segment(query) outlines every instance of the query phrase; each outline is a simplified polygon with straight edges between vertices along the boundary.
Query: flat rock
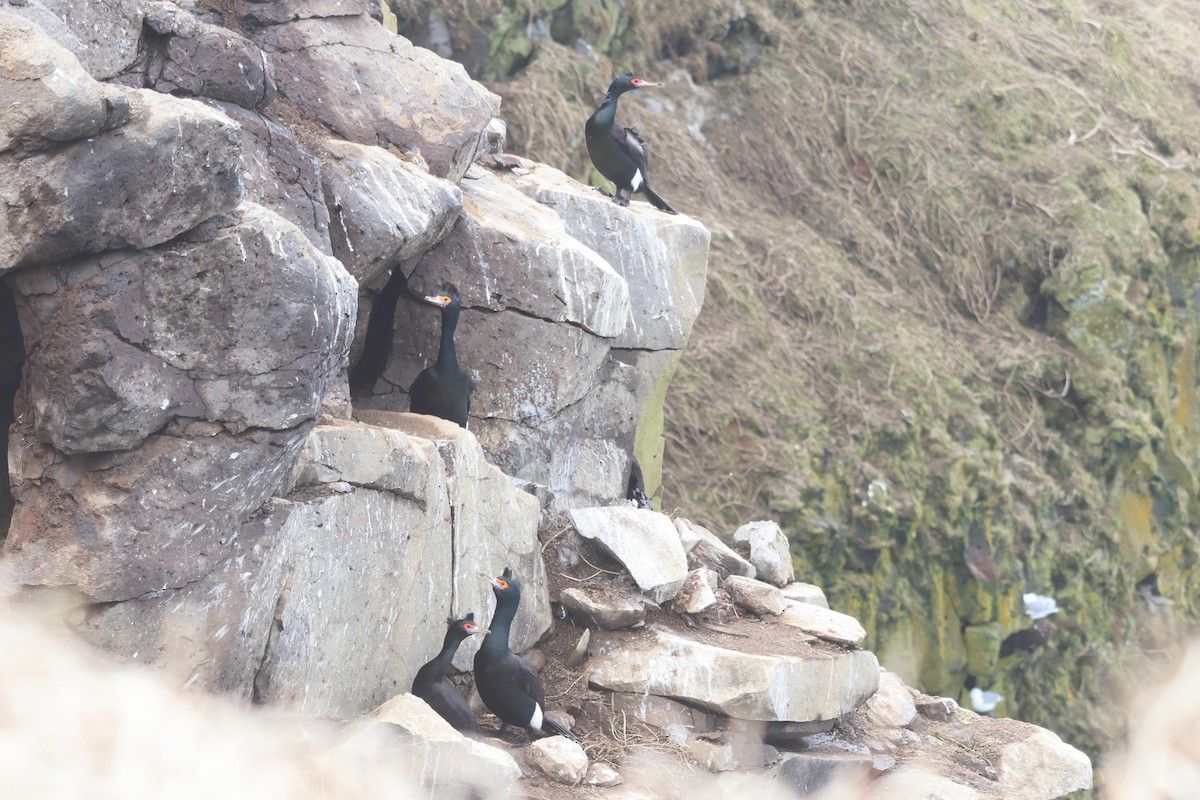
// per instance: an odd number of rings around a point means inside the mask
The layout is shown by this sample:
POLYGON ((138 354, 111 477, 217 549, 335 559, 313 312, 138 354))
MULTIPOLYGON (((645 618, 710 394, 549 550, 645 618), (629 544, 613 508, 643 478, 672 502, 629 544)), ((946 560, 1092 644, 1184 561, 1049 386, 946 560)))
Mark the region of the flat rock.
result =
POLYGON ((689 562, 697 566, 708 566, 723 576, 732 575, 754 578, 757 573, 752 564, 737 553, 706 528, 683 518, 675 518, 674 522, 689 558, 689 562))
POLYGON ((582 747, 577 743, 562 736, 553 736, 535 741, 530 745, 531 760, 540 771, 557 782, 572 786, 577 785, 583 781, 588 772, 589 760, 582 747))
POLYGON ((145 248, 164 243, 218 213, 232 209, 241 201, 243 189, 239 173, 240 138, 237 126, 223 114, 196 101, 165 96, 148 90, 127 90, 120 96, 130 109, 127 123, 92 138, 18 159, 11 153, 0 154, 0 196, 7 210, 0 217, 0 273, 18 266, 59 263, 76 256, 127 247, 145 248))
POLYGON ((451 182, 435 177, 416 163, 404 161, 382 148, 337 140, 327 140, 325 146, 330 156, 321 175, 325 200, 332 225, 331 236, 334 253, 361 285, 370 283, 402 261, 423 253, 439 242, 452 230, 462 214, 462 191, 451 182))
POLYGON ((293 20, 328 17, 366 15, 370 12, 371 0, 236 0, 235 7, 240 18, 247 21, 260 24, 276 24, 293 20))
POLYGON ((759 616, 771 614, 777 616, 783 613, 785 606, 785 599, 778 588, 758 580, 734 575, 730 575, 721 585, 735 604, 759 616))
POLYGON ((865 630, 857 620, 848 615, 815 605, 788 600, 780 619, 781 623, 794 627, 829 641, 855 646, 860 646, 865 639, 865 630))
POLYGON ((786 599, 792 600, 828 608, 828 602, 824 592, 821 588, 812 584, 800 582, 792 582, 783 586, 780 590, 786 599))
POLYGON ((356 286, 339 262, 318 252, 296 227, 262 207, 244 204, 198 242, 177 242, 169 248, 115 253, 74 263, 71 267, 22 270, 12 282, 30 357, 28 390, 35 430, 62 452, 73 453, 132 448, 175 417, 199 417, 219 422, 234 433, 250 428, 289 429, 317 415, 322 397, 337 376, 354 327, 356 286), (285 370, 290 378, 282 382, 276 372, 285 370))
POLYGON ((734 533, 735 543, 748 545, 750 552, 750 562, 754 565, 757 572, 757 578, 778 586, 783 586, 793 581, 794 570, 788 541, 777 523, 770 521, 759 521, 745 524, 734 533))
POLYGON ((509 797, 522 772, 511 755, 500 749, 464 736, 453 728, 420 699, 410 694, 400 694, 381 706, 337 749, 342 752, 355 752, 369 755, 384 752, 406 764, 413 773, 420 776, 420 782, 431 797, 474 797, 499 799, 509 797))
POLYGON ((715 720, 711 713, 684 704, 669 698, 646 693, 636 693, 614 692, 609 696, 614 713, 622 713, 653 727, 666 731, 677 725, 688 732, 708 732, 715 728, 715 720))
POLYGON ((570 614, 577 624, 607 630, 613 630, 632 627, 642 624, 645 620, 645 608, 641 600, 612 589, 602 590, 592 586, 586 585, 577 588, 564 589, 560 594, 560 601, 570 614))
POLYGON ((570 518, 577 532, 586 539, 595 540, 626 568, 640 589, 653 601, 660 604, 674 597, 688 575, 686 558, 673 525, 666 515, 625 506, 613 506, 576 509, 570 511, 570 518))
POLYGON ((256 36, 256 40, 275 60, 280 92, 304 114, 329 127, 339 138, 362 144, 397 148, 400 152, 418 151, 434 174, 457 184, 476 156, 487 126, 499 108, 499 98, 469 77, 463 67, 413 45, 406 39, 391 33, 369 17, 362 15, 298 20, 268 27, 256 36))
POLYGON ((673 599, 672 606, 676 613, 687 614, 699 613, 715 605, 717 601, 713 585, 715 581, 715 573, 711 570, 702 567, 689 572, 673 599))
POLYGON ((623 647, 591 660, 590 685, 614 691, 643 692, 676 699, 725 715, 747 720, 775 720, 808 721, 833 719, 861 705, 878 687, 878 662, 872 653, 860 650, 833 652, 822 648, 799 646, 796 655, 754 655, 698 642, 656 627, 623 647))

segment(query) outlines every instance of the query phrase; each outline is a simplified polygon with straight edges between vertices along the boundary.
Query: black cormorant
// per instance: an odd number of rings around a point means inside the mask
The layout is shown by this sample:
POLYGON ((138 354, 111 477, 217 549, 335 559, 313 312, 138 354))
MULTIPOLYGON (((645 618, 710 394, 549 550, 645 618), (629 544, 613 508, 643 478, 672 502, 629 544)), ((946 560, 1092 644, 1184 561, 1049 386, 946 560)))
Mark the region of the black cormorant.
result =
POLYGON ((462 641, 472 635, 489 633, 474 624, 474 614, 469 614, 464 618, 449 622, 442 650, 418 671, 412 685, 412 693, 423 700, 457 730, 470 734, 477 734, 479 730, 476 720, 467 702, 445 676, 462 641))
POLYGON ((496 609, 490 624, 488 633, 474 659, 475 684, 486 707, 502 721, 501 734, 509 725, 520 726, 525 730, 525 743, 528 743, 532 730, 549 735, 556 734, 571 737, 569 731, 544 716, 544 690, 539 676, 529 663, 511 651, 509 645, 510 628, 520 603, 520 583, 513 577, 511 569, 506 568, 500 578, 484 576, 491 584, 496 598, 496 609))
POLYGON ((653 505, 645 490, 644 478, 639 464, 636 457, 632 457, 627 486, 626 500, 636 501, 637 507, 653 511, 653 505))
POLYGON ((436 416, 456 423, 464 428, 468 427, 469 399, 471 384, 466 373, 458 363, 455 350, 454 335, 462 303, 452 286, 442 294, 423 298, 427 302, 441 307, 441 337, 439 353, 436 362, 422 371, 414 381, 410 389, 410 410, 415 413, 436 416))
POLYGON ((585 125, 585 138, 590 157, 597 170, 615 185, 614 202, 627 206, 633 193, 642 192, 656 208, 672 214, 677 213, 668 202, 655 192, 648 184, 646 144, 635 128, 622 126, 616 122, 616 110, 619 97, 625 92, 648 86, 661 86, 661 83, 652 83, 628 73, 613 79, 604 100, 585 125), (622 197, 622 190, 628 193, 622 197))

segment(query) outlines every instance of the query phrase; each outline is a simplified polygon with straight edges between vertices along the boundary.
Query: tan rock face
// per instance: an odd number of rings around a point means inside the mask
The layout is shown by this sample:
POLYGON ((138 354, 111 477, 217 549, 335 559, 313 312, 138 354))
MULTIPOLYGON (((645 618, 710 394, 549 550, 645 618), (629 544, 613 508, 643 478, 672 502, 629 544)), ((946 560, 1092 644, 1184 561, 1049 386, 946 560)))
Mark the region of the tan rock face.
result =
POLYGON ((799 655, 773 656, 753 655, 697 642, 657 628, 640 641, 592 660, 589 681, 593 686, 622 692, 648 692, 659 696, 676 698, 725 715, 750 720, 780 720, 805 721, 832 719, 858 707, 878 686, 878 661, 867 651, 830 651, 816 648, 799 655))
POLYGON ((717 600, 714 589, 715 579, 715 573, 704 567, 689 571, 682 585, 673 598, 672 607, 677 613, 686 614, 700 613, 716 604, 717 600))
POLYGON ((722 587, 730 596, 734 603, 759 616, 768 614, 777 616, 783 613, 785 606, 785 599, 778 588, 763 582, 739 576, 731 576, 722 583, 722 587))
POLYGON ((564 589, 560 595, 560 601, 578 624, 609 630, 631 627, 644 623, 646 613, 643 603, 636 597, 628 596, 615 590, 605 590, 589 587, 564 589))
POLYGON ((688 555, 690 563, 696 566, 706 566, 715 570, 722 575, 736 575, 753 579, 757 573, 753 565, 739 555, 709 530, 686 519, 676 518, 674 522, 688 555))

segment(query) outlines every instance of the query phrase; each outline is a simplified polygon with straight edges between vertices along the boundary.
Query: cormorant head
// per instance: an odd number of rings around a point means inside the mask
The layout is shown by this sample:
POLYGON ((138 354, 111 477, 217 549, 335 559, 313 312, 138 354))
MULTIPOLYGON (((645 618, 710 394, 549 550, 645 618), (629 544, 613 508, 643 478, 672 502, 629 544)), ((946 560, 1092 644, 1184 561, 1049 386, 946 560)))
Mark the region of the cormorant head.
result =
POLYGON ((443 309, 452 309, 456 311, 461 307, 461 302, 456 288, 452 285, 447 285, 439 295, 424 297, 425 302, 441 307, 443 309))
POLYGON ((506 567, 501 577, 494 577, 484 576, 491 583, 493 591, 497 598, 498 602, 506 599, 519 602, 520 596, 520 583, 514 576, 510 567, 506 567))
POLYGON ((626 73, 618 77, 614 75, 607 94, 611 96, 619 95, 625 92, 646 87, 660 87, 664 84, 650 82, 640 77, 635 76, 631 73, 626 73))
POLYGON ((455 638, 461 641, 472 635, 481 634, 487 634, 489 631, 478 626, 474 623, 474 613, 469 613, 463 619, 449 621, 449 630, 455 638))

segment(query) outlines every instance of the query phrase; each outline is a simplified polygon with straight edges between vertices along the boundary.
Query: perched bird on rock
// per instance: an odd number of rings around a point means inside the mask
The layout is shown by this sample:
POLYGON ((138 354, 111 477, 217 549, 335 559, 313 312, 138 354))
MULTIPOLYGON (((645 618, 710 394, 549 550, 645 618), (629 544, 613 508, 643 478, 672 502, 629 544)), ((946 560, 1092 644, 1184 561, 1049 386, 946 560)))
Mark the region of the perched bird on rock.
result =
POLYGON ((434 658, 419 669, 412 684, 412 693, 423 700, 457 730, 470 734, 477 734, 479 730, 477 722, 467 702, 445 676, 462 641, 472 635, 487 634, 487 630, 474 625, 474 613, 463 618, 449 622, 442 649, 434 658))
POLYGON ((436 416, 456 423, 464 428, 468 427, 469 401, 471 386, 470 379, 457 361, 454 340, 454 335, 460 314, 461 302, 454 287, 448 287, 442 295, 424 297, 425 302, 441 307, 441 337, 439 353, 436 362, 422 371, 414 381, 410 389, 410 410, 415 413, 436 416))
POLYGON ((645 490, 644 478, 639 464, 636 457, 632 457, 627 487, 626 499, 635 502, 638 508, 653 510, 653 505, 645 490))
POLYGON ((528 662, 511 651, 509 645, 510 628, 520 603, 520 584, 513 576, 511 569, 506 568, 500 578, 482 576, 491 583, 496 599, 496 608, 487 634, 474 660, 475 684, 486 707, 502 721, 501 734, 511 725, 522 727, 526 733, 523 744, 527 744, 533 731, 548 735, 572 736, 567 730, 544 716, 544 690, 538 674, 528 662))
POLYGON ((627 207, 633 193, 642 192, 656 208, 672 214, 678 212, 648 185, 646 144, 635 128, 622 126, 616 122, 616 111, 619 98, 625 92, 649 86, 661 86, 628 73, 619 77, 614 76, 604 100, 585 124, 585 138, 590 158, 598 171, 615 185, 614 202, 627 207))

